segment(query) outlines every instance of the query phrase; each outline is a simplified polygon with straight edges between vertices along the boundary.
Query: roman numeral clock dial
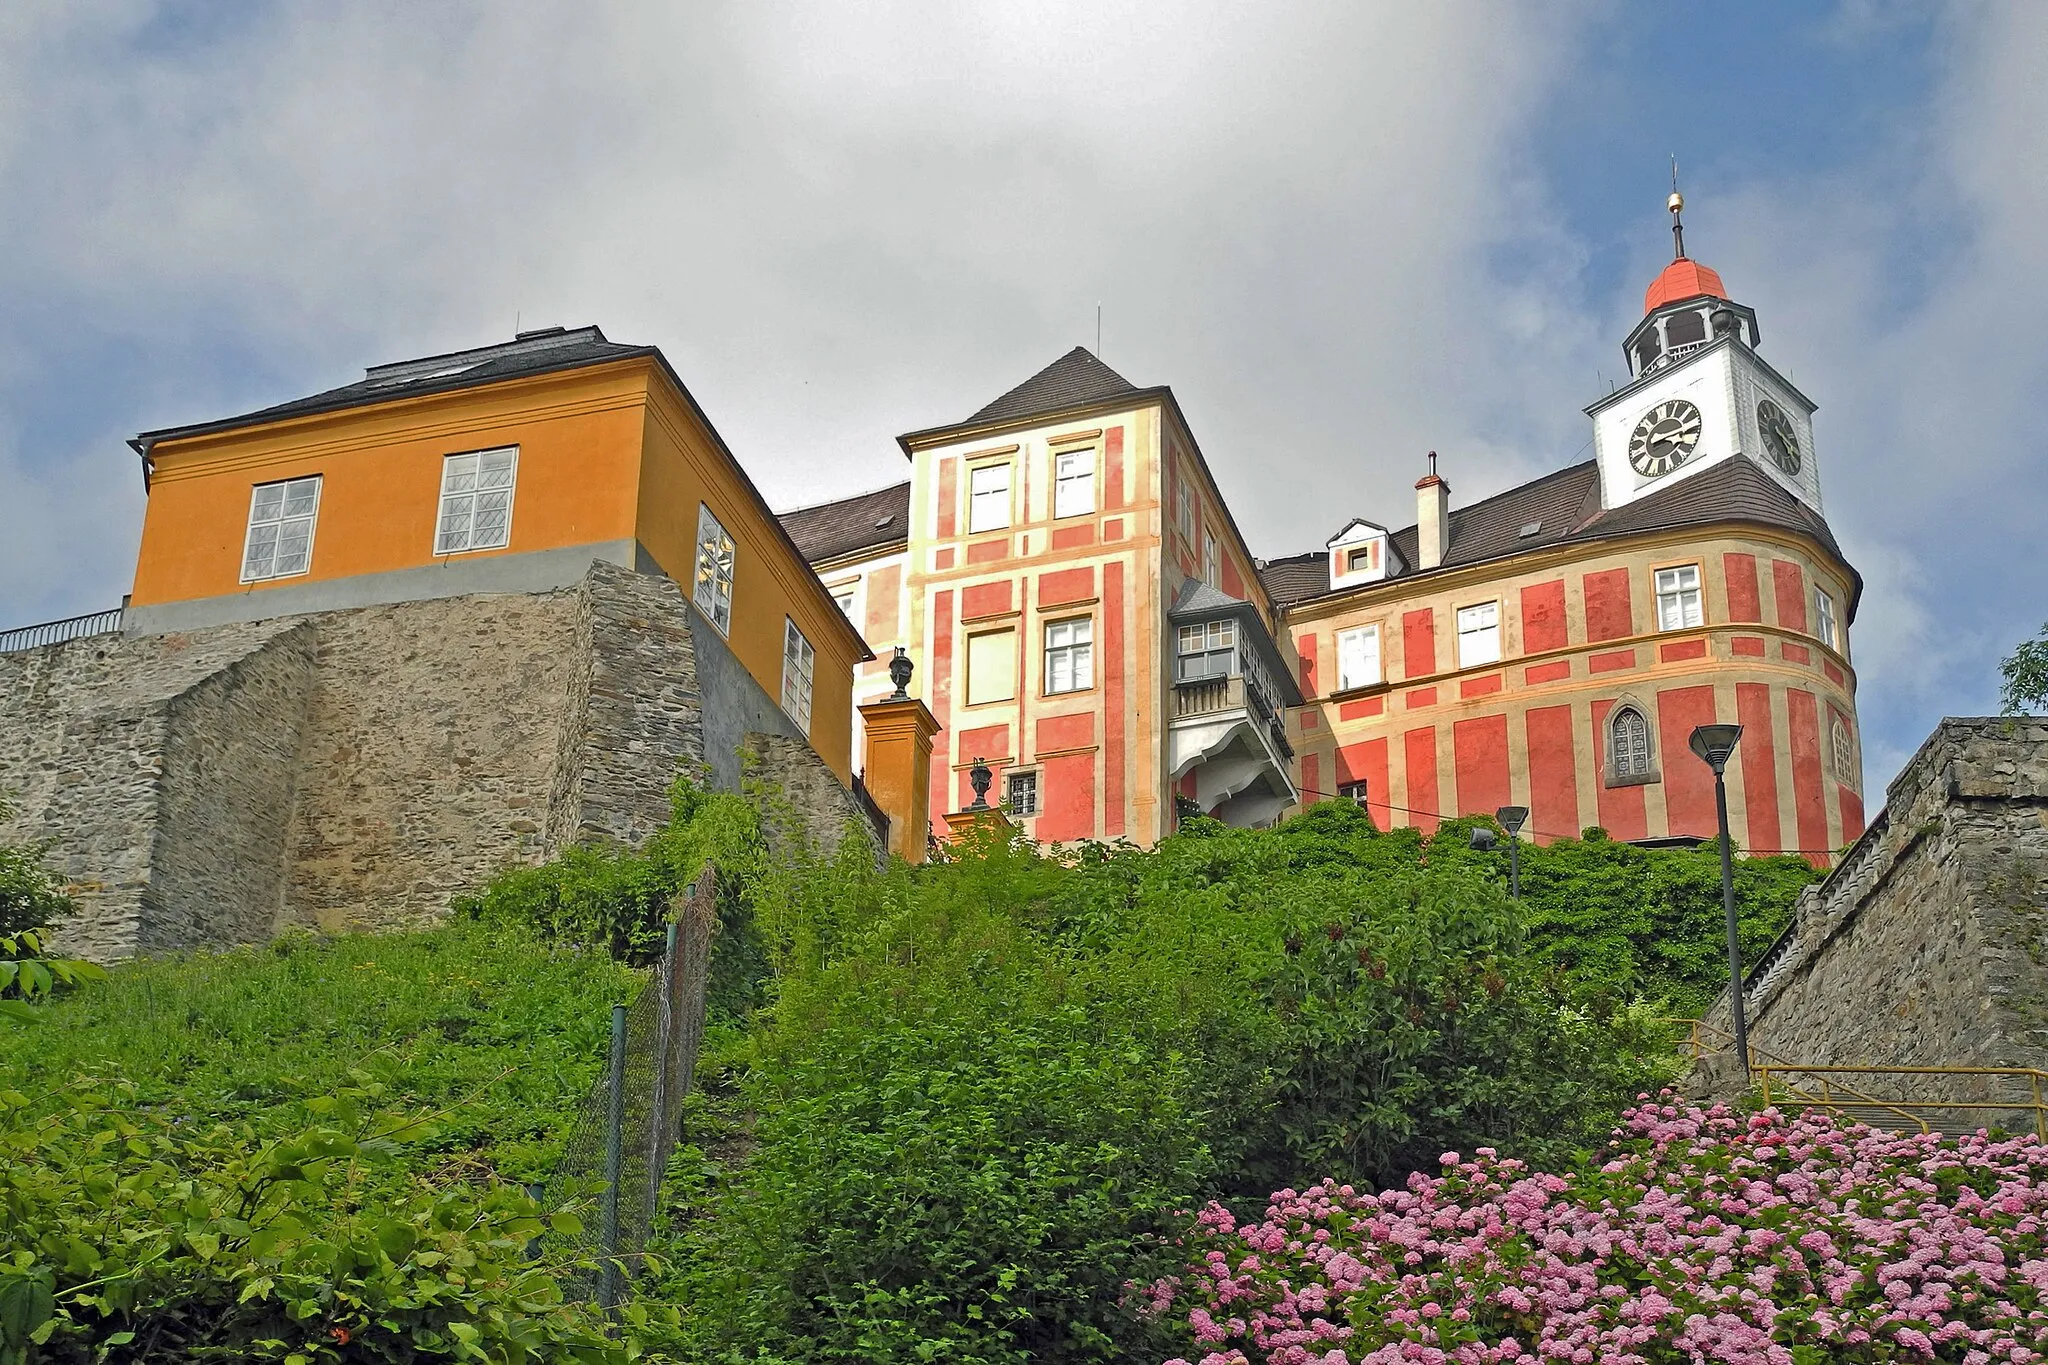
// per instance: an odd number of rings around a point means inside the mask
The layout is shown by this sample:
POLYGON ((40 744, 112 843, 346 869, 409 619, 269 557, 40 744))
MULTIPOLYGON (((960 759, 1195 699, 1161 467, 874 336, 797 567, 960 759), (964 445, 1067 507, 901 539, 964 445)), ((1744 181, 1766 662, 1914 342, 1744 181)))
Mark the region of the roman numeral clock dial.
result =
POLYGON ((1681 465, 1695 451, 1701 432, 1701 414, 1693 404, 1685 400, 1675 399, 1661 403, 1643 416, 1631 435, 1628 450, 1630 465, 1644 477, 1660 476, 1681 465))

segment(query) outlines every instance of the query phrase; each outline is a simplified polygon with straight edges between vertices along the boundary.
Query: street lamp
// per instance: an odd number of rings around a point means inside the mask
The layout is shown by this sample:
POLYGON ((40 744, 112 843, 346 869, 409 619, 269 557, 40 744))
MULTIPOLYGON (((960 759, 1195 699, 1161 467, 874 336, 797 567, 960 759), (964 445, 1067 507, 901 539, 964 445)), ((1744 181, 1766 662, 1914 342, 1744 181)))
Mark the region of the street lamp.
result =
POLYGON ((1528 807, 1504 806, 1495 810, 1496 818, 1510 840, 1510 889, 1512 898, 1519 900, 1519 881, 1518 862, 1519 832, 1527 820, 1529 813, 1528 807))
POLYGON ((1731 976, 1730 997, 1735 1048, 1747 1077, 1750 1065, 1747 1035, 1738 921, 1733 889, 1731 847, 1724 769, 1741 736, 1742 726, 1733 724, 1709 724, 1694 728, 1690 740, 1691 750, 1711 767, 1714 775, 1720 854, 1722 892, 1726 922, 1727 949, 1731 976))

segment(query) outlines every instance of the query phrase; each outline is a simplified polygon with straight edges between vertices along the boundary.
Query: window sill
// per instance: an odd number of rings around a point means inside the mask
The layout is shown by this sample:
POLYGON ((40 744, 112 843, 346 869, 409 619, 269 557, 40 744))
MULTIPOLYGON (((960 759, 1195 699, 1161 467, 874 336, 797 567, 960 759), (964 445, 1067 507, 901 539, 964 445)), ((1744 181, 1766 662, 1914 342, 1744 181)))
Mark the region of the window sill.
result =
POLYGON ((1649 785, 1661 782, 1661 771, 1654 768, 1645 773, 1626 776, 1619 776, 1609 773, 1605 775, 1603 785, 1610 789, 1649 785))

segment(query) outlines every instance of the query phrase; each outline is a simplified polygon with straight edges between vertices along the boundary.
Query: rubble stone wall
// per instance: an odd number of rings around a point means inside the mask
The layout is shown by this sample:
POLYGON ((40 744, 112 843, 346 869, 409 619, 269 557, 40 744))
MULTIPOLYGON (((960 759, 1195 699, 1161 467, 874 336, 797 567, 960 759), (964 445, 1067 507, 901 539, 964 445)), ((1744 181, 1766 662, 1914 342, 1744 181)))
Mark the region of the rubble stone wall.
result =
MULTIPOLYGON (((2048 1069, 2048 718, 1946 718, 1889 787, 1886 808, 1825 882, 1804 892, 1788 934, 1751 972, 1745 996, 1751 1043, 1763 1060, 1808 1065, 2048 1069)), ((1999 1081, 1887 1077, 1888 1095, 1927 1099, 1992 1098, 1999 1081)), ((1707 1019, 1722 1030, 1730 1025, 1726 995, 1707 1019)))
POLYGON ((66 950, 101 959, 263 939, 291 924, 335 932, 427 923, 506 866, 535 863, 579 839, 642 840, 667 820, 669 784, 682 772, 734 791, 752 762, 809 837, 832 847, 860 812, 853 798, 669 579, 598 560, 572 588, 436 598, 150 636, 99 636, 0 656, 0 791, 16 808, 0 839, 46 843, 49 863, 71 882, 82 911, 59 936, 66 950))

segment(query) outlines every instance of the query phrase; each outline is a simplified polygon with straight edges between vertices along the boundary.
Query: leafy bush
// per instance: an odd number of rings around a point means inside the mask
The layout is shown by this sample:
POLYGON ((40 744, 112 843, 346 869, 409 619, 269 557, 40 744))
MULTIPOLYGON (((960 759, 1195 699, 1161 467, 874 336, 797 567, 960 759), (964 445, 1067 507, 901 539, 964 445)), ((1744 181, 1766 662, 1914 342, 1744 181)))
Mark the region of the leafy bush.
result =
POLYGON ((383 1121, 380 1088, 358 1075, 354 1083, 307 1102, 302 1125, 199 1121, 140 1106, 133 1085, 83 1079, 33 1102, 17 1090, 0 1093, 0 1362, 171 1362, 260 1358, 298 1365, 339 1360, 624 1362, 629 1356, 593 1314, 563 1305, 552 1266, 530 1260, 527 1246, 548 1224, 518 1190, 437 1191, 380 1178, 399 1159, 409 1123, 383 1121))
POLYGON ((1568 979, 1536 958, 1498 876, 1470 859, 1440 856, 1411 832, 1380 836, 1356 808, 1331 805, 1273 832, 1237 831, 1203 820, 1151 852, 1094 845, 1056 855, 986 837, 921 870, 779 865, 774 897, 748 892, 759 913, 773 902, 768 1003, 700 1069, 713 1093, 691 1124, 699 1145, 679 1162, 672 1276, 654 1291, 685 1313, 674 1354, 690 1359, 1048 1361, 1116 1360, 1158 1351, 1161 1326, 1133 1314, 1125 1286, 1155 1268, 1182 1209, 1272 1175, 1342 1167, 1362 1181, 1395 1180, 1452 1141, 1494 1141, 1562 1159, 1597 1146, 1630 1096, 1671 1074, 1670 1037, 1642 1009, 1575 996, 1568 979))
POLYGON ((30 1003, 47 999, 58 992, 89 980, 104 979, 105 972, 91 962, 45 957, 41 934, 34 930, 24 930, 0 937, 0 1018, 16 1022, 34 1022, 38 1017, 30 1003))
MULTIPOLYGON (((63 885, 44 865, 45 848, 39 845, 0 845, 0 936, 50 927, 70 915, 75 907, 63 885)), ((0 799, 0 823, 11 817, 12 809, 4 799, 0 799)))
POLYGON ((1591 1360, 1629 1365, 1705 1359, 1811 1365, 1842 1361, 2038 1359, 2048 1340, 2048 1145, 2036 1139, 1882 1134, 1825 1119, 1648 1103, 1629 1111, 1607 1162, 1584 1176, 1543 1175, 1485 1148, 1469 1161, 1445 1152, 1440 1176, 1414 1175, 1405 1188, 1375 1195, 1332 1180, 1275 1194, 1262 1217, 1241 1223, 1220 1204, 1201 1214, 1181 1274, 1154 1287, 1153 1310, 1188 1324, 1203 1365, 1326 1365, 1591 1360))

